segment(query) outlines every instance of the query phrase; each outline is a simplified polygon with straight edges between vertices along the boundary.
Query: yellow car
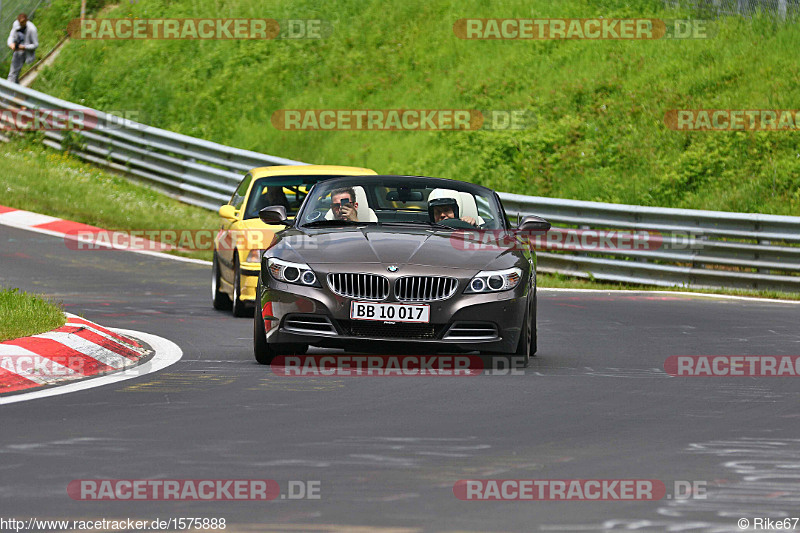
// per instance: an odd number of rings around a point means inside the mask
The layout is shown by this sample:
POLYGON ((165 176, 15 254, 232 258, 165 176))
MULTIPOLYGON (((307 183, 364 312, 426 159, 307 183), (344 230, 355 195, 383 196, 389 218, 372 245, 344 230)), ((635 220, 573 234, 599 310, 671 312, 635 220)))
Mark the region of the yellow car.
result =
POLYGON ((375 171, 365 168, 322 165, 304 165, 300 166, 276 166, 256 168, 247 173, 241 181, 228 204, 221 206, 219 212, 221 220, 219 230, 215 238, 212 268, 212 300, 214 309, 232 309, 234 315, 240 317, 252 312, 260 266, 262 252, 271 245, 274 233, 283 229, 284 225, 267 225, 259 219, 259 210, 275 204, 285 206, 289 219, 296 214, 307 193, 315 183, 335 177, 377 175, 375 171))

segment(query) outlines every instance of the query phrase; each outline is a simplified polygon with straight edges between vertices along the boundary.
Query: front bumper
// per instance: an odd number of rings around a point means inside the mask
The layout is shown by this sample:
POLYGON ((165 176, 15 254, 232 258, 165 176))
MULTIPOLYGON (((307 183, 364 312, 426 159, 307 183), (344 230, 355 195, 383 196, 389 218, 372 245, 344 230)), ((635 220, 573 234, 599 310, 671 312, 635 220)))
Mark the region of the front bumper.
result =
MULTIPOLYGON (((468 351, 483 351, 513 353, 517 345, 528 301, 529 288, 524 282, 512 290, 497 293, 475 294, 462 294, 467 281, 459 278, 459 288, 453 296, 446 300, 430 302, 430 324, 385 323, 380 321, 350 320, 350 304, 355 299, 339 296, 330 291, 324 279, 320 280, 322 289, 278 282, 266 274, 262 279, 266 289, 262 291, 260 306, 268 343, 292 343, 373 352, 381 350, 468 351)), ((391 298, 382 303, 403 303, 391 298)))

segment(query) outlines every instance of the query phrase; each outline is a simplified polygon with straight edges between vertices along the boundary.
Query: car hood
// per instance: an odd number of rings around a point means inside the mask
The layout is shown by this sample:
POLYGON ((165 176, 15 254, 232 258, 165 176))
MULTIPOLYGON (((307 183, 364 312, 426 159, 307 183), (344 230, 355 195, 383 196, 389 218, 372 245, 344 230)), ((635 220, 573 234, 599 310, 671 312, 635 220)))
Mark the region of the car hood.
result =
POLYGON ((366 226, 362 227, 326 229, 290 229, 280 234, 281 240, 274 250, 287 260, 292 256, 296 260, 310 264, 357 264, 414 265, 472 270, 489 268, 503 268, 516 264, 522 255, 515 239, 491 239, 491 244, 487 245, 480 232, 470 231, 440 231, 427 229, 366 226))

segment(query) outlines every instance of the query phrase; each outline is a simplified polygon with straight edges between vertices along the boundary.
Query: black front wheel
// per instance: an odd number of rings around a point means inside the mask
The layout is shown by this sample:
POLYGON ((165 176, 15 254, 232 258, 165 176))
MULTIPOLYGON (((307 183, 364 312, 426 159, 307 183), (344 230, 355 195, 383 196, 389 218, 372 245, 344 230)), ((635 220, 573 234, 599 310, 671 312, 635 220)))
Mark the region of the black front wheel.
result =
POLYGON ((526 311, 521 327, 521 331, 517 347, 515 353, 518 361, 521 357, 522 366, 527 368, 531 357, 536 353, 536 341, 534 329, 535 320, 529 311, 526 311))
POLYGON ((270 364, 277 354, 270 346, 266 339, 266 331, 263 317, 259 306, 261 288, 260 283, 256 291, 256 304, 254 312, 254 354, 257 362, 264 365, 270 364))
POLYGON ((256 303, 254 311, 254 355, 257 362, 264 365, 270 364, 275 357, 280 354, 289 355, 304 355, 308 350, 309 346, 306 344, 278 344, 272 345, 266 341, 266 329, 260 306, 261 287, 260 280, 256 292, 256 303))

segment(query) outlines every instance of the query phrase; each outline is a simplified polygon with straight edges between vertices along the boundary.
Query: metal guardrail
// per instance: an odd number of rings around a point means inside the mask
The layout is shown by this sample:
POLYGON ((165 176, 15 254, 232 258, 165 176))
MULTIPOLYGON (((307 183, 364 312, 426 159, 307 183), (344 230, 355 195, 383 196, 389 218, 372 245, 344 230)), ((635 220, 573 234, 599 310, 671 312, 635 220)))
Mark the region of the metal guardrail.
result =
POLYGON ((138 178, 174 197, 191 204, 215 210, 222 204, 226 203, 245 172, 258 166, 287 165, 301 165, 306 163, 231 147, 156 128, 59 99, 0 79, 0 106, 4 109, 53 110, 65 112, 77 111, 71 121, 81 129, 77 132, 53 130, 44 132, 44 144, 59 150, 69 148, 72 153, 86 160, 138 178))
POLYGON ((740 288, 800 292, 800 221, 800 217, 651 207, 523 196, 505 193, 499 194, 508 213, 536 214, 547 219, 556 227, 576 227, 580 230, 623 230, 632 234, 651 232, 650 246, 640 250, 634 245, 626 247, 591 247, 569 253, 539 252, 540 270, 602 280, 643 283, 667 286, 740 288))
MULTIPOLYGON (((655 232, 657 246, 637 247, 583 247, 575 250, 549 245, 538 254, 539 270, 602 280, 686 287, 719 287, 800 292, 800 217, 647 207, 549 198, 499 193, 509 216, 532 214, 543 216, 557 228, 554 233, 579 235, 583 231, 622 230, 629 233, 655 232)), ((72 153, 88 161, 132 176, 185 202, 215 210, 229 199, 244 172, 259 166, 308 164, 302 162, 230 147, 126 120, 65 101, 0 79, 0 107, 7 109, 75 110, 85 117, 73 121, 83 128, 83 132, 49 131, 44 132, 44 144, 59 150, 69 148, 72 153)))

